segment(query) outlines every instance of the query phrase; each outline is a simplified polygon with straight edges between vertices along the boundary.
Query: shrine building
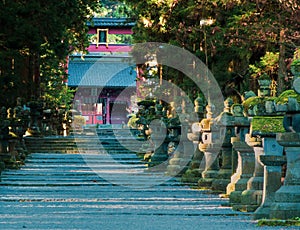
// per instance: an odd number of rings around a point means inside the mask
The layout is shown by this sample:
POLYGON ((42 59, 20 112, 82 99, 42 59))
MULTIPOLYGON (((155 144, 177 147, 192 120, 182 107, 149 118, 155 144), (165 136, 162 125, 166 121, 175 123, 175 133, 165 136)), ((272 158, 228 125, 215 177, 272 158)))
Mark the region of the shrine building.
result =
POLYGON ((134 22, 128 22, 126 18, 94 18, 91 23, 88 23, 89 29, 90 44, 88 48, 88 54, 84 55, 77 53, 69 56, 68 65, 68 87, 76 90, 75 98, 78 109, 85 118, 87 125, 98 124, 126 124, 128 119, 127 115, 131 112, 132 103, 133 99, 136 95, 136 67, 130 55, 132 29, 134 22))

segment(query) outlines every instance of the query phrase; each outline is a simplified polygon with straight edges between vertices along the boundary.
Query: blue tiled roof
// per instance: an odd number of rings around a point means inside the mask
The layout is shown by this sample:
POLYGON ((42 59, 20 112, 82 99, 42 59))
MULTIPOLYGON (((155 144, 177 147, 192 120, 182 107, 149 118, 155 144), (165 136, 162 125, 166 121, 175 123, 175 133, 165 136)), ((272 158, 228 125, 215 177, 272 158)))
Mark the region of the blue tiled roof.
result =
POLYGON ((136 75, 135 66, 131 64, 120 61, 119 62, 106 60, 102 61, 104 59, 98 58, 92 58, 83 60, 79 59, 69 60, 68 70, 69 76, 68 81, 68 85, 74 87, 82 86, 101 87, 136 87, 136 75))
POLYGON ((93 18, 92 21, 92 23, 88 22, 87 24, 88 26, 101 27, 133 27, 135 24, 135 22, 130 22, 128 18, 93 18))

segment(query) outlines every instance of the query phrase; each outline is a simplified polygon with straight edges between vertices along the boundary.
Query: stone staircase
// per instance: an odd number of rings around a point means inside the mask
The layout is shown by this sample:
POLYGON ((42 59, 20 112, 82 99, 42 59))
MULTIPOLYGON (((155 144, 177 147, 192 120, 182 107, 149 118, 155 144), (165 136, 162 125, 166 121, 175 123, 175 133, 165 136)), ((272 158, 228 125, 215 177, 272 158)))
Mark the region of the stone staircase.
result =
MULTIPOLYGON (((2 173, 0 186, 35 187, 52 187, 101 186, 108 186, 119 185, 131 187, 143 187, 151 186, 154 184, 161 183, 160 179, 169 180, 160 173, 148 173, 146 167, 135 154, 116 154, 112 155, 106 154, 101 155, 95 154, 78 154, 34 153, 29 155, 24 166, 19 171, 7 170, 2 173), (147 180, 151 177, 150 181, 147 180)), ((180 185, 179 181, 173 180, 171 184, 174 185, 180 185)))
MULTIPOLYGON (((24 165, 18 170, 7 169, 2 172, 0 186, 0 229, 11 229, 99 229, 103 230, 118 229, 122 230, 151 229, 186 229, 205 228, 210 229, 212 222, 215 229, 234 228, 242 223, 243 229, 250 229, 254 226, 248 215, 237 212, 226 206, 227 201, 205 191, 199 191, 183 185, 175 178, 166 176, 165 171, 149 170, 135 153, 123 147, 119 142, 129 142, 131 137, 124 135, 111 135, 103 134, 95 136, 86 134, 76 137, 26 138, 26 143, 31 153, 27 157, 24 165)), ((137 145, 136 140, 132 139, 132 145, 137 145)))
POLYGON ((243 221, 246 229, 250 229, 253 224, 247 215, 232 211, 230 207, 223 206, 228 202, 214 195, 191 189, 173 178, 167 177, 163 172, 150 172, 134 153, 120 154, 97 154, 87 153, 83 154, 77 153, 70 154, 60 153, 32 153, 27 158, 24 166, 19 170, 6 170, 2 173, 0 185, 0 225, 5 229, 98 229, 166 229, 166 225, 170 229, 194 229, 198 224, 200 228, 210 226, 213 222, 215 229, 224 229, 224 221, 227 220, 226 227, 232 227, 232 222, 236 224, 243 221))
POLYGON ((104 129, 90 130, 85 130, 85 132, 64 137, 60 136, 32 137, 25 137, 25 141, 28 151, 32 153, 36 152, 51 153, 71 153, 96 152, 101 152, 105 151, 111 153, 126 153, 130 151, 138 152, 142 145, 141 140, 137 136, 133 136, 129 130, 120 128, 121 129, 102 128, 104 129))
MULTIPOLYGON (((114 184, 131 187, 150 186, 161 183, 161 179, 166 180, 164 166, 163 169, 149 170, 146 165, 137 154, 143 143, 141 139, 131 133, 128 129, 114 128, 102 128, 95 131, 86 129, 83 133, 66 136, 30 137, 25 138, 26 147, 31 154, 28 158, 25 165, 22 169, 27 171, 27 167, 30 167, 30 172, 44 170, 42 178, 35 174, 33 175, 34 181, 40 181, 40 183, 36 184, 29 180, 28 184, 39 186, 51 186, 62 185, 62 178, 64 178, 69 182, 65 186, 91 185, 90 181, 78 180, 79 184, 75 183, 77 179, 73 181, 72 176, 76 175, 76 178, 80 177, 83 171, 83 178, 86 171, 92 171, 96 176, 100 174, 102 178, 93 180, 102 185, 114 184), (72 171, 72 173, 63 174, 56 178, 57 172, 66 171, 72 171), (123 178, 120 174, 125 174, 126 180, 123 178), (56 172, 52 180, 52 172, 56 172), (46 179, 45 175, 50 175, 50 178, 46 179), (66 174, 71 177, 65 177, 66 174), (55 180, 55 184, 51 183, 55 180)), ((179 182, 174 180, 173 184, 181 185, 179 182)))

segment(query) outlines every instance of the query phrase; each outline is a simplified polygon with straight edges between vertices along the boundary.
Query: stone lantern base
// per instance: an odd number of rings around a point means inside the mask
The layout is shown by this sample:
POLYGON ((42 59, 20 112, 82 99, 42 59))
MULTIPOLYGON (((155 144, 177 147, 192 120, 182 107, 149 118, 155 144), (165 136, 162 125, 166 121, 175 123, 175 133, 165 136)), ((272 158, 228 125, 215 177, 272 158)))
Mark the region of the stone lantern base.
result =
POLYGON ((300 217, 300 133, 282 133, 277 135, 277 140, 279 144, 285 147, 286 156, 287 162, 287 167, 286 176, 284 181, 284 185, 275 193, 275 200, 272 204, 270 210, 270 218, 285 219, 300 217))
POLYGON ((219 144, 202 144, 202 142, 199 146, 200 151, 203 151, 205 159, 205 169, 202 173, 202 177, 198 182, 198 186, 200 187, 207 188, 211 188, 213 181, 218 177, 219 169, 219 157, 218 159, 220 148, 221 150, 221 145, 219 144))

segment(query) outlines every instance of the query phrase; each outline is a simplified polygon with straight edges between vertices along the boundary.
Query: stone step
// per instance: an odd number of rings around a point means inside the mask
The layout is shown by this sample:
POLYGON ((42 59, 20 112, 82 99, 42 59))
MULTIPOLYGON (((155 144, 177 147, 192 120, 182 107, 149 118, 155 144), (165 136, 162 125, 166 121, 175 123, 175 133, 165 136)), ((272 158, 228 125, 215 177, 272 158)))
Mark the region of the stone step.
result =
MULTIPOLYGON (((42 149, 37 147, 35 148, 28 148, 29 152, 34 153, 38 153, 42 152, 47 153, 76 153, 97 154, 121 154, 128 153, 128 150, 123 150, 125 149, 119 150, 111 150, 92 148, 53 148, 51 147, 42 149)), ((134 153, 136 152, 131 152, 134 153)))
MULTIPOLYGON (((39 172, 41 173, 37 173, 23 174, 22 173, 14 174, 6 173, 1 176, 1 182, 14 181, 19 181, 51 181, 55 180, 62 181, 69 181, 67 180, 74 181, 100 181, 104 180, 103 178, 96 174, 80 173, 49 173, 43 173, 39 172)), ((152 180, 160 179, 159 176, 155 177, 155 175, 144 175, 141 173, 142 174, 138 174, 134 175, 134 176, 134 180, 138 181, 147 180, 151 177, 152 180)), ((129 175, 127 179, 132 179, 133 177, 132 175, 129 175)), ((177 181, 172 181, 172 184, 177 183, 177 181)), ((117 175, 114 177, 116 178, 119 176, 117 175)), ((105 175, 104 172, 103 175, 105 175)), ((110 177, 113 178, 113 176, 110 177)))
POLYGON ((207 193, 203 190, 195 196, 197 190, 191 189, 186 186, 172 187, 174 186, 168 186, 167 183, 163 183, 150 187, 146 187, 140 190, 130 189, 126 187, 120 186, 107 186, 101 187, 93 186, 82 188, 84 187, 75 187, 73 188, 61 186, 56 188, 54 193, 49 187, 39 187, 35 186, 29 187, 19 187, 1 186, 1 192, 6 193, 5 197, 0 194, 0 200, 7 199, 14 197, 17 199, 21 199, 20 194, 25 196, 38 197, 46 195, 48 196, 55 197, 60 195, 64 197, 68 196, 72 197, 89 198, 97 198, 106 199, 114 197, 114 195, 118 195, 118 199, 122 198, 133 199, 158 199, 158 197, 162 197, 166 199, 177 198, 183 197, 187 199, 194 198, 207 198, 209 197, 213 200, 221 201, 225 204, 227 199, 222 199, 217 196, 212 195, 207 193), (132 197, 128 196, 132 194, 132 197), (84 195, 85 193, 87 197, 84 195))
MULTIPOLYGON (((227 215, 229 216, 234 214, 228 210, 222 211, 219 208, 219 202, 210 201, 209 199, 191 200, 187 200, 183 198, 171 199, 164 199, 159 197, 155 200, 140 199, 142 200, 118 199, 114 198, 110 199, 80 199, 76 198, 66 199, 57 199, 53 198, 45 199, 31 199, 26 202, 25 200, 17 206, 19 210, 15 210, 14 214, 16 215, 27 212, 29 217, 31 215, 35 216, 37 213, 28 205, 28 201, 33 202, 32 206, 39 207, 38 211, 39 215, 48 214, 52 213, 54 206, 58 216, 66 212, 70 214, 80 215, 80 211, 86 210, 91 214, 97 210, 98 215, 105 214, 117 212, 115 207, 119 206, 118 214, 144 215, 152 215, 156 213, 156 215, 164 215, 169 216, 173 215, 180 216, 202 216, 211 215, 209 216, 217 215, 223 217, 227 215), (209 206, 210 208, 209 215, 207 210, 209 206), (182 210, 186 210, 183 213, 182 210)), ((0 202, 4 207, 8 207, 6 202, 0 202)), ((12 214, 10 208, 6 214, 8 215, 12 214)), ((239 213, 240 215, 244 214, 239 213)))
MULTIPOLYGON (((112 158, 114 159, 109 158, 107 159, 101 159, 101 162, 99 161, 101 163, 105 163, 106 164, 116 162, 123 164, 140 164, 140 160, 139 159, 129 158, 122 159, 118 158, 112 158)), ((27 164, 33 163, 37 163, 38 165, 49 164, 53 164, 57 163, 57 160, 52 158, 53 159, 29 159, 27 160, 27 164)), ((61 159, 61 161, 59 163, 60 165, 65 164, 73 164, 82 163, 82 160, 80 159, 61 159)), ((94 159, 97 160, 97 158, 94 159)), ((97 163, 96 161, 95 163, 97 163)))
POLYGON ((138 149, 142 146, 140 145, 130 145, 112 144, 106 145, 90 143, 91 144, 86 144, 70 143, 66 144, 58 143, 36 143, 30 144, 26 143, 26 146, 33 147, 31 148, 36 148, 40 147, 41 148, 56 147, 63 148, 61 147, 68 148, 88 148, 107 149, 116 149, 133 148, 138 149))
MULTIPOLYGON (((124 186, 138 187, 143 187, 147 186, 149 178, 135 178, 135 180, 131 180, 123 181, 116 177, 116 180, 112 180, 108 181, 101 179, 91 178, 90 180, 84 179, 79 179, 81 178, 75 179, 70 178, 68 179, 64 179, 60 177, 55 177, 51 179, 39 178, 34 179, 31 177, 25 178, 22 181, 19 177, 14 180, 6 179, 5 178, 0 182, 0 186, 20 186, 20 187, 24 186, 34 187, 41 186, 45 187, 66 186, 106 186, 122 184, 124 186)), ((178 182, 167 182, 169 183, 161 186, 180 186, 178 182)), ((151 184, 157 182, 152 178, 151 184)), ((160 183, 160 180, 156 181, 160 183)))
POLYGON ((77 153, 104 154, 122 154, 130 152, 133 153, 137 153, 142 152, 137 149, 134 152, 134 149, 129 150, 123 149, 116 149, 110 148, 112 149, 98 148, 94 147, 96 148, 91 147, 87 148, 78 148, 76 147, 72 148, 57 147, 53 146, 45 147, 44 148, 36 146, 37 147, 27 147, 28 151, 32 153, 38 153, 42 152, 47 153, 77 153))
POLYGON ((122 142, 133 142, 131 141, 142 142, 143 140, 144 139, 129 137, 131 136, 118 136, 120 137, 112 136, 107 136, 103 137, 95 135, 82 135, 80 136, 53 136, 39 137, 35 137, 31 136, 25 137, 25 141, 28 142, 33 142, 37 141, 43 143, 57 142, 62 143, 66 143, 74 141, 82 143, 88 143, 93 141, 98 142, 108 142, 112 143, 115 142, 115 143, 122 142))
POLYGON ((104 148, 113 147, 117 148, 131 147, 141 147, 141 145, 142 143, 133 144, 123 143, 106 143, 108 144, 102 143, 97 143, 91 142, 87 143, 71 142, 62 143, 53 141, 53 142, 44 143, 34 142, 31 143, 27 142, 26 143, 27 146, 31 146, 33 147, 38 145, 39 147, 56 145, 62 147, 89 147, 89 146, 101 148, 101 147, 104 148))
MULTIPOLYGON (((156 209, 164 210, 165 214, 174 214, 183 215, 178 208, 178 202, 181 202, 181 207, 186 210, 189 210, 190 214, 195 213, 193 214, 203 215, 207 214, 207 210, 203 207, 199 207, 199 205, 205 205, 205 203, 213 207, 219 206, 219 202, 214 202, 207 199, 202 199, 198 200, 196 199, 188 200, 180 198, 172 199, 163 199, 163 198, 155 200, 151 199, 150 200, 144 199, 139 200, 121 199, 95 199, 91 200, 87 199, 55 199, 51 198, 46 200, 36 199, 30 199, 35 202, 35 204, 45 208, 41 213, 49 213, 49 207, 47 208, 47 205, 43 205, 43 202, 47 201, 47 203, 58 207, 58 212, 68 207, 71 212, 77 213, 80 206, 84 205, 90 209, 99 209, 103 208, 107 211, 113 211, 112 205, 116 205, 114 206, 120 205, 125 212, 131 210, 130 212, 134 213, 138 213, 135 207, 137 205, 143 210, 139 210, 139 213, 151 214, 153 211, 151 207, 146 207, 150 205, 155 206, 156 209)), ((211 210, 211 214, 221 214, 220 210, 211 210)), ((24 203, 18 206, 22 209, 26 208, 30 210, 24 203)), ((5 202, 0 202, 0 204, 5 205, 5 202)))
POLYGON ((139 131, 135 129, 130 129, 122 127, 106 127, 108 128, 103 127, 101 128, 90 130, 84 130, 87 132, 97 133, 99 136, 104 135, 104 136, 109 135, 121 136, 128 135, 135 135, 139 133, 139 131))
MULTIPOLYGON (((70 186, 107 185, 107 179, 110 184, 121 184, 124 186, 137 186, 141 187, 146 186, 150 186, 154 183, 160 183, 162 173, 156 172, 147 172, 147 168, 143 162, 134 154, 101 155, 91 154, 93 155, 83 154, 57 154, 35 153, 37 154, 32 154, 27 158, 24 166, 16 173, 12 170, 3 171, 2 179, 0 185, 9 186, 51 186, 55 187, 60 186, 70 186), (90 174, 92 170, 95 174, 90 174), (12 176, 15 176, 11 179, 8 179, 12 176), (89 176, 85 175, 89 172, 89 176), (149 178, 151 179, 149 184, 149 178)), ((179 185, 178 181, 169 182, 174 186, 179 185)))
POLYGON ((95 136, 88 136, 82 135, 80 136, 72 136, 62 137, 58 136, 44 137, 26 137, 25 142, 27 147, 30 152, 45 152, 52 153, 50 152, 70 153, 74 152, 76 153, 88 151, 108 151, 112 153, 124 153, 129 151, 128 148, 132 151, 139 152, 143 142, 129 136, 121 137, 117 138, 113 136, 104 137, 106 138, 95 136))
POLYGON ((40 163, 47 162, 59 161, 60 162, 82 162, 87 159, 90 161, 101 161, 103 162, 108 161, 112 161, 112 160, 120 162, 127 162, 125 161, 132 162, 137 162, 141 163, 140 158, 139 158, 134 154, 122 153, 124 154, 106 154, 108 153, 102 154, 95 153, 93 154, 60 154, 54 153, 56 154, 44 153, 34 153, 34 157, 31 156, 33 155, 29 155, 26 160, 27 163, 36 162, 40 163))
MULTIPOLYGON (((88 145, 76 145, 78 144, 70 145, 63 145, 57 144, 53 143, 55 144, 45 144, 41 145, 37 144, 33 145, 27 145, 29 144, 25 145, 29 148, 39 149, 39 148, 43 149, 52 148, 56 148, 75 149, 90 149, 115 150, 126 150, 130 149, 139 150, 140 148, 140 146, 125 146, 115 145, 117 146, 112 145, 108 146, 98 145, 92 145, 94 144, 88 145)), ((39 151, 42 152, 42 150, 39 151)))
POLYGON ((33 147, 38 145, 39 147, 55 145, 62 147, 82 147, 94 146, 106 148, 107 147, 140 147, 142 143, 136 143, 132 144, 124 142, 120 143, 119 142, 113 143, 112 142, 108 143, 92 142, 83 142, 85 143, 79 142, 74 141, 76 140, 72 140, 69 142, 65 142, 67 143, 54 141, 49 142, 45 142, 33 141, 31 143, 27 141, 26 140, 26 144, 27 146, 31 146, 33 147))
MULTIPOLYGON (((64 148, 69 149, 73 148, 77 149, 96 149, 115 150, 124 150, 132 149, 136 150, 140 149, 141 146, 135 145, 124 145, 126 146, 118 145, 105 145, 107 146, 102 145, 90 144, 89 145, 73 144, 65 145, 53 143, 54 144, 40 144, 36 143, 38 144, 32 145, 27 144, 26 146, 30 148, 36 148, 34 149, 42 148, 40 149, 53 148, 64 148)), ((40 152, 42 152, 41 149, 40 152)))
POLYGON ((27 160, 31 160, 32 159, 36 160, 41 159, 47 159, 45 160, 52 159, 57 159, 61 160, 66 159, 66 160, 75 159, 82 159, 83 157, 83 156, 91 158, 100 159, 110 158, 119 159, 138 159, 138 157, 134 154, 127 154, 129 153, 121 154, 116 154, 118 155, 110 154, 105 154, 101 155, 94 153, 96 154, 89 154, 91 155, 83 154, 65 154, 49 153, 45 154, 42 152, 38 152, 40 153, 34 153, 34 155, 29 155, 27 158, 27 160))

